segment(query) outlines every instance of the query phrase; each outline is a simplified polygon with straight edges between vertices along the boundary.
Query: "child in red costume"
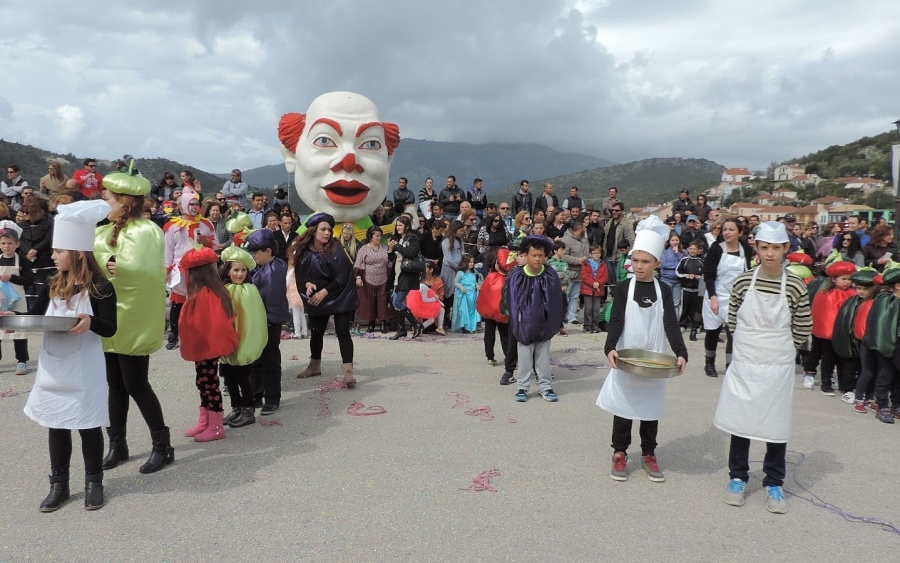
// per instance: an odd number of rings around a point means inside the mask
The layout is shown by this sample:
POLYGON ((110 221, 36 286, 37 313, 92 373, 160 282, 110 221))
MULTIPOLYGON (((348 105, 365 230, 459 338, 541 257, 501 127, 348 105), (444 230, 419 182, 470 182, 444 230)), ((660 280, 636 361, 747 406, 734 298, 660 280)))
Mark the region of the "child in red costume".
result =
MULTIPOLYGON (((509 318, 500 312, 500 303, 502 288, 506 278, 506 273, 516 265, 515 254, 506 248, 500 248, 493 257, 493 270, 486 277, 476 301, 476 309, 483 319, 485 329, 484 346, 489 365, 496 365, 494 354, 495 333, 499 333, 505 367, 510 365, 509 358, 510 354, 516 354, 516 345, 512 344, 514 350, 510 352, 509 318)), ((508 366, 501 378, 501 385, 507 385, 515 382, 512 371, 508 366)), ((513 370, 516 364, 512 362, 513 370)))
POLYGON ((851 287, 850 277, 856 270, 854 263, 841 261, 830 264, 825 272, 829 279, 826 285, 814 297, 811 308, 813 323, 810 351, 805 360, 804 388, 811 389, 815 376, 815 367, 821 359, 821 392, 827 396, 834 396, 832 374, 836 366, 839 380, 847 378, 844 371, 847 367, 842 358, 837 355, 832 344, 833 330, 838 311, 845 301, 857 294, 851 287))
POLYGON ((219 277, 216 268, 218 257, 211 248, 189 250, 181 259, 181 267, 187 271, 187 299, 181 312, 180 320, 181 358, 195 363, 196 383, 201 399, 199 421, 197 425, 185 432, 185 436, 191 437, 200 442, 218 440, 226 437, 223 422, 224 413, 221 389, 219 385, 218 368, 219 358, 234 353, 238 346, 239 340, 234 325, 234 311, 230 294, 219 277))
POLYGON ((435 331, 442 335, 446 334, 443 328, 445 312, 443 304, 444 295, 442 282, 439 276, 439 267, 437 261, 425 261, 425 271, 419 286, 419 291, 411 291, 407 294, 406 303, 412 313, 416 318, 421 320, 426 330, 432 325, 436 326, 435 331))
POLYGON ((856 292, 856 297, 847 300, 838 312, 832 341, 836 352, 852 365, 852 369, 845 369, 846 379, 838 381, 844 401, 852 404, 855 411, 863 414, 867 413, 874 397, 875 351, 870 349, 863 341, 868 317, 878 291, 876 280, 878 273, 874 268, 866 267, 859 270, 850 277, 856 292))

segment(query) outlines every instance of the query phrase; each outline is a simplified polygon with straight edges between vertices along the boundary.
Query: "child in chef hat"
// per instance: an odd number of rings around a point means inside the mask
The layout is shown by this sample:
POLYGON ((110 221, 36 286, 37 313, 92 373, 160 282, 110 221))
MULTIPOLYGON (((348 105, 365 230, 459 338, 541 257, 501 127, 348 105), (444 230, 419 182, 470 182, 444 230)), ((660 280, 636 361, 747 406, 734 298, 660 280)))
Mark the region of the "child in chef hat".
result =
POLYGON ((736 276, 729 300, 727 322, 728 328, 733 334, 733 360, 726 372, 714 418, 714 425, 731 435, 728 458, 729 480, 724 501, 731 506, 742 506, 745 501, 745 490, 749 477, 749 452, 752 439, 766 443, 766 451, 763 466, 767 510, 781 515, 789 510, 782 487, 786 472, 785 458, 792 417, 792 395, 795 384, 795 352, 813 330, 807 290, 804 281, 784 267, 784 257, 791 245, 785 225, 774 221, 761 224, 755 235, 755 243, 759 264, 757 268, 736 276))
POLYGON ((605 350, 612 369, 606 379, 597 400, 597 405, 614 415, 612 437, 613 456, 610 477, 618 481, 627 481, 627 450, 631 442, 633 421, 639 419, 643 468, 653 482, 663 482, 665 477, 658 464, 655 452, 659 421, 662 417, 665 387, 665 379, 653 379, 637 377, 618 369, 618 349, 636 349, 668 354, 670 346, 677 358, 676 363, 682 374, 687 362, 687 351, 679 326, 671 288, 655 279, 654 272, 660 263, 660 259, 670 229, 655 215, 639 223, 631 253, 632 278, 620 282, 616 287, 605 350))
POLYGON ((101 427, 108 424, 106 370, 101 338, 114 336, 117 328, 115 289, 105 277, 93 255, 96 224, 107 216, 112 208, 105 201, 93 200, 60 206, 54 224, 52 257, 58 273, 51 278, 29 310, 28 314, 72 319, 74 326, 67 331, 46 331, 44 335, 33 387, 24 410, 26 415, 49 430, 50 475, 51 491, 39 507, 42 512, 55 512, 69 497, 69 467, 72 448, 71 430, 78 430, 81 437, 85 471, 85 509, 96 510, 104 505, 102 464, 104 443, 101 427))

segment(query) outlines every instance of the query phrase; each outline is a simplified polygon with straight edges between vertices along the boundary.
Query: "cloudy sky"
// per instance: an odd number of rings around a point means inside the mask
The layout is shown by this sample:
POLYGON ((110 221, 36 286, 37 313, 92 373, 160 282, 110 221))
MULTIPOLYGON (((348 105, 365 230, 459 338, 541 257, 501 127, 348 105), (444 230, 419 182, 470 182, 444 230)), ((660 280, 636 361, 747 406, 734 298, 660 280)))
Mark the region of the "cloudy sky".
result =
POLYGON ((766 164, 887 130, 900 115, 900 2, 891 0, 446 0, 440 3, 411 0, 304 2, 280 0, 144 0, 140 2, 5 0, 0 4, 0 76, 0 137, 57 151, 108 159, 126 153, 169 158, 215 172, 280 162, 275 129, 281 113, 305 110, 316 95, 337 89, 364 93, 378 104, 383 119, 399 123, 403 137, 469 142, 501 141, 534 142, 621 162, 654 156, 705 157, 729 166, 764 168, 766 164))

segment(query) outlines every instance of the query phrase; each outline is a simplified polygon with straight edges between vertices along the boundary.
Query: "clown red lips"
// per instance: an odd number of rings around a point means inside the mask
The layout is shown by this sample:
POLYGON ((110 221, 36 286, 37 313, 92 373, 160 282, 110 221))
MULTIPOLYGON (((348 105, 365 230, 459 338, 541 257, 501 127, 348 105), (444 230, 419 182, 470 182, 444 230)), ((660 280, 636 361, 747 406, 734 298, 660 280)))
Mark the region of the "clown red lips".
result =
POLYGON ((318 97, 311 104, 306 114, 291 113, 283 116, 279 124, 279 134, 287 171, 294 174, 297 191, 301 198, 312 210, 330 213, 339 222, 355 222, 373 212, 387 196, 389 185, 389 171, 394 152, 400 141, 398 128, 395 124, 382 122, 374 102, 358 94, 346 92, 331 92, 318 97))

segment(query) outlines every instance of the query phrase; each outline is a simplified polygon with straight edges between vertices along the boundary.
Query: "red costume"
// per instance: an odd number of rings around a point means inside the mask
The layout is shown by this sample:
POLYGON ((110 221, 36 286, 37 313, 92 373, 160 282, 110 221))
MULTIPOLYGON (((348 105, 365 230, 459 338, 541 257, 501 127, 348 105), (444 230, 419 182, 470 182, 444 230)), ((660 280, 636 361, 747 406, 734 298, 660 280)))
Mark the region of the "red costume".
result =
POLYGON ((819 338, 832 340, 834 326, 838 311, 846 300, 856 295, 856 291, 851 289, 843 290, 832 289, 819 291, 814 298, 811 310, 813 322, 812 335, 819 338))
POLYGON ((869 299, 862 302, 857 309, 853 324, 853 335, 857 340, 861 341, 866 331, 866 324, 868 316, 874 302, 874 299, 869 299))
POLYGON ((500 312, 500 302, 503 285, 506 279, 505 272, 509 271, 516 266, 515 253, 511 253, 508 249, 502 248, 497 253, 497 262, 504 273, 493 271, 486 276, 476 301, 476 311, 483 317, 504 324, 509 324, 509 318, 500 312))
MULTIPOLYGON (((227 356, 235 352, 238 348, 239 340, 234 324, 234 317, 229 317, 223 307, 220 297, 207 287, 203 287, 194 295, 188 298, 181 312, 179 320, 179 330, 181 343, 180 350, 183 359, 189 361, 200 361, 227 356)), ((214 251, 208 248, 188 251, 181 260, 181 267, 188 271, 192 268, 216 263, 218 258, 214 251)))

